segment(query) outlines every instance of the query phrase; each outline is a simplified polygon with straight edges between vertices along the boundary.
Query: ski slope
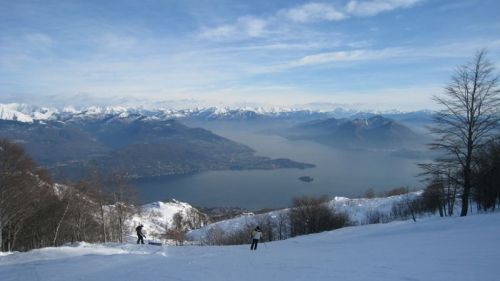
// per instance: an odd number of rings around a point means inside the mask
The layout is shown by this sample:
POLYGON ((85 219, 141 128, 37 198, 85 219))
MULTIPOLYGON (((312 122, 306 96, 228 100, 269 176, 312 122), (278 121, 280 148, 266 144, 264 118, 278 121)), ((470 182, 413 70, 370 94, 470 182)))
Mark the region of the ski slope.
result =
POLYGON ((352 227, 260 245, 257 251, 249 251, 249 245, 237 246, 208 246, 162 247, 128 244, 117 244, 95 245, 83 243, 72 246, 34 250, 26 253, 13 253, 0 255, 0 277, 1 281, 21 280, 25 281, 46 280, 90 280, 94 281, 135 280, 204 280, 209 281, 232 280, 288 280, 337 280, 348 281, 353 280, 390 281, 403 280, 442 281, 499 280, 500 242, 498 235, 500 231, 500 212, 466 217, 442 218, 433 217, 420 220, 416 223, 409 221, 352 227))

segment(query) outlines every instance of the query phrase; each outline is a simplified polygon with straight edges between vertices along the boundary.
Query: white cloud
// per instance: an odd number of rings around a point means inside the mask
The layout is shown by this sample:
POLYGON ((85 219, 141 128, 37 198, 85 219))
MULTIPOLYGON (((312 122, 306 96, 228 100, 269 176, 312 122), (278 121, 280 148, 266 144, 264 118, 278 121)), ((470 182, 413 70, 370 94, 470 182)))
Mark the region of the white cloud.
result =
POLYGON ((329 64, 337 62, 351 62, 360 61, 377 60, 402 56, 408 52, 407 50, 399 48, 387 48, 380 50, 360 49, 348 51, 343 51, 327 52, 310 55, 305 56, 299 59, 272 68, 271 71, 282 71, 298 67, 318 65, 325 64, 329 64))
POLYGON ((366 16, 373 16, 380 13, 413 6, 415 4, 425 0, 377 0, 361 1, 351 0, 344 5, 312 2, 277 11, 274 15, 266 18, 258 17, 249 15, 240 17, 232 24, 226 24, 210 28, 204 28, 199 34, 201 38, 212 40, 237 40, 270 36, 274 36, 278 34, 284 35, 289 28, 289 23, 296 23, 301 24, 323 22, 333 22, 340 21, 355 17, 366 16))
POLYGON ((281 14, 286 18, 294 22, 300 22, 304 23, 308 22, 325 21, 339 21, 347 18, 348 16, 334 7, 326 4, 320 3, 309 3, 300 6, 279 12, 281 14))
POLYGON ((351 14, 357 16, 373 16, 383 12, 391 11, 396 9, 403 8, 407 8, 423 0, 381 0, 363 1, 359 1, 353 0, 348 3, 346 7, 346 11, 351 14))
POLYGON ((249 37, 259 37, 263 35, 266 31, 266 29, 267 21, 265 20, 254 17, 249 16, 245 16, 238 19, 238 24, 244 31, 249 37))
POLYGON ((246 38, 252 38, 264 36, 268 32, 266 28, 268 24, 267 20, 251 16, 244 16, 239 18, 234 24, 230 25, 223 25, 213 28, 206 28, 200 33, 200 37, 202 38, 214 40, 239 39, 246 38))
POLYGON ((237 30, 235 26, 229 25, 224 25, 213 28, 206 28, 201 31, 200 36, 202 38, 215 40, 219 40, 233 37, 237 34, 237 30))

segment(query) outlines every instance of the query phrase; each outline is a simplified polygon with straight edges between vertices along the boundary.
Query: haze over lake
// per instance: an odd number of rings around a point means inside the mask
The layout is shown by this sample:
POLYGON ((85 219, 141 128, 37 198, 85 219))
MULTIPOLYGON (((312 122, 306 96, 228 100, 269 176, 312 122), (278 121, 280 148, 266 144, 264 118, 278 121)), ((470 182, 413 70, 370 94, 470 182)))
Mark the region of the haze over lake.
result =
POLYGON ((242 130, 238 131, 212 128, 215 133, 244 144, 248 145, 257 151, 257 155, 267 156, 274 158, 288 158, 297 161, 315 164, 315 168, 302 170, 298 169, 293 169, 226 171, 212 171, 188 175, 145 178, 132 182, 138 188, 141 199, 145 202, 174 198, 198 206, 210 207, 217 206, 227 206, 247 208, 253 210, 264 208, 286 207, 291 204, 292 198, 303 195, 321 195, 354 197, 362 195, 368 188, 372 188, 376 191, 382 191, 401 186, 421 187, 418 177, 419 170, 416 164, 420 161, 392 156, 387 152, 341 150, 309 141, 291 141, 280 136, 256 133, 242 130), (308 183, 297 179, 302 176, 311 176, 314 180, 308 183))

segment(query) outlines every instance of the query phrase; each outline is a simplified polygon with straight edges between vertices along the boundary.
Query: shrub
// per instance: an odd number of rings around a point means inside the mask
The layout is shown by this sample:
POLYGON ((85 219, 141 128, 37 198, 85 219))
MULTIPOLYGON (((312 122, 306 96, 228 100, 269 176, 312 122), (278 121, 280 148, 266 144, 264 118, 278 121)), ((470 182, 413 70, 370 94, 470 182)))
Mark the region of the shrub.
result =
POLYGON ((324 196, 316 198, 303 196, 305 197, 294 198, 293 202, 293 206, 290 211, 291 236, 301 235, 331 230, 343 227, 348 224, 349 220, 348 215, 341 213, 337 213, 328 207, 327 200, 328 202, 328 197, 324 196))
POLYGON ((408 189, 405 187, 398 187, 385 192, 383 194, 384 197, 388 197, 393 196, 406 194, 408 193, 408 189))

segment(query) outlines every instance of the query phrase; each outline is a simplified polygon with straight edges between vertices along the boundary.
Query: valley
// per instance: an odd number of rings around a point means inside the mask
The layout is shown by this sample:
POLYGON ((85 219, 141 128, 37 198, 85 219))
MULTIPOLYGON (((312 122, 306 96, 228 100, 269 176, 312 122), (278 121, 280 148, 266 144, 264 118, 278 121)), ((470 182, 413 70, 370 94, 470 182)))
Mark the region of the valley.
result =
POLYGON ((360 196, 369 188, 379 191, 401 186, 419 187, 417 162, 432 158, 423 145, 426 139, 420 128, 428 122, 429 112, 387 113, 375 113, 338 110, 328 112, 278 109, 267 111, 260 109, 222 109, 214 108, 183 110, 147 110, 136 108, 92 107, 74 111, 8 106, 3 105, 0 136, 22 143, 37 162, 48 168, 56 179, 78 179, 87 176, 88 169, 97 169, 105 175, 118 174, 129 179, 137 189, 142 203, 175 198, 200 207, 240 207, 253 210, 288 206, 293 198, 301 195, 360 196), (299 180, 305 175, 312 177, 313 181, 299 180))

